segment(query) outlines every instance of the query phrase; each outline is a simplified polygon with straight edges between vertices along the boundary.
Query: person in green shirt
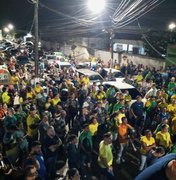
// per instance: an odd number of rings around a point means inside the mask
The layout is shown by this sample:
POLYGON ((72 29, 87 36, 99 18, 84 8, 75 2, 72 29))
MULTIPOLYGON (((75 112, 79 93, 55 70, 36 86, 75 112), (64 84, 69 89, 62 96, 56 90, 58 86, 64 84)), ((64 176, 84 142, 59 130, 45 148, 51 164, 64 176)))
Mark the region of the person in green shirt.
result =
POLYGON ((78 146, 80 154, 80 164, 82 168, 85 165, 89 167, 90 167, 90 163, 92 159, 92 152, 93 146, 92 135, 89 129, 89 124, 84 124, 83 126, 83 130, 80 135, 78 143, 78 146))

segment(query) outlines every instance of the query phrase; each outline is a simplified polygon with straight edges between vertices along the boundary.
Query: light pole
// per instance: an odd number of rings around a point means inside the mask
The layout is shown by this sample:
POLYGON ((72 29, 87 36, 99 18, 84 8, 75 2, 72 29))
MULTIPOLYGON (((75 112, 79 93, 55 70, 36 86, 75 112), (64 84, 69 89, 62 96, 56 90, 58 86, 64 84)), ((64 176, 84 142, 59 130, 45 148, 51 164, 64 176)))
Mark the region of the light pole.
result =
POLYGON ((34 2, 33 0, 35 7, 34 13, 34 17, 35 33, 35 50, 34 48, 35 56, 35 76, 36 80, 38 79, 38 75, 40 74, 38 74, 39 68, 39 58, 38 51, 39 47, 38 49, 39 40, 38 29, 39 29, 38 20, 38 6, 39 0, 35 0, 34 2))

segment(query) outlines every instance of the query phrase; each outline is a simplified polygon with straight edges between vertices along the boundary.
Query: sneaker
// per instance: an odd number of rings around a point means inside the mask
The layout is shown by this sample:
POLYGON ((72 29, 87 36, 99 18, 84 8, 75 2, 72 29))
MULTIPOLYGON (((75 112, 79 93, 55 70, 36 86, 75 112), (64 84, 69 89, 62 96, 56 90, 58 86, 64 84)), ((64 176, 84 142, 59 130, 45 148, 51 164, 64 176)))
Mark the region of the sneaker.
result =
POLYGON ((119 159, 117 159, 116 162, 117 164, 121 164, 121 160, 119 159))
POLYGON ((125 161, 124 157, 123 159, 122 157, 121 162, 124 163, 125 161))

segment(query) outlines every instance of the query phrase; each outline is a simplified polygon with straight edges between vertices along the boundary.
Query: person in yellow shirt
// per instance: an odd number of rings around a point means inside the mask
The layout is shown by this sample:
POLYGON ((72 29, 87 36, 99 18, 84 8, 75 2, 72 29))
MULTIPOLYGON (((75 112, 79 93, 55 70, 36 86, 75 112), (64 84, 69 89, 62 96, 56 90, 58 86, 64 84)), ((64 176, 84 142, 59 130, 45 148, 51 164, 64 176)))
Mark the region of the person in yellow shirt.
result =
POLYGON ((93 137, 97 132, 99 123, 98 125, 98 123, 96 117, 92 117, 91 122, 89 125, 89 129, 93 137))
POLYGON ((61 103, 61 100, 59 96, 59 94, 58 94, 54 96, 54 99, 53 97, 51 101, 53 105, 55 108, 60 101, 61 103))
POLYGON ((115 119, 117 120, 117 124, 120 125, 122 122, 122 118, 127 116, 125 115, 126 109, 124 107, 120 107, 119 111, 116 116, 115 119))
POLYGON ((18 85, 20 80, 17 73, 15 71, 11 77, 11 81, 15 88, 18 88, 18 85))
POLYGON ((161 128, 161 132, 160 130, 156 135, 156 142, 157 146, 161 146, 165 148, 166 151, 169 151, 172 146, 172 143, 170 133, 168 131, 168 126, 165 124, 163 124, 161 128))
POLYGON ((172 99, 172 103, 167 106, 167 110, 169 114, 171 119, 175 117, 174 116, 176 113, 176 99, 172 99))
POLYGON ((84 84, 84 79, 83 81, 84 75, 81 75, 78 80, 78 85, 80 86, 83 82, 84 84))
POLYGON ((145 136, 143 136, 140 138, 141 146, 140 152, 141 154, 141 161, 139 169, 139 171, 141 171, 145 168, 147 159, 147 155, 150 150, 156 146, 155 141, 156 140, 152 137, 152 133, 151 130, 146 130, 145 132, 145 136))
POLYGON ((171 130, 173 143, 176 143, 176 114, 175 117, 172 119, 171 124, 171 130))
POLYGON ((27 118, 27 134, 29 137, 30 138, 33 140, 38 138, 38 130, 37 126, 38 128, 38 124, 40 120, 39 114, 38 116, 36 109, 32 107, 31 106, 30 112, 27 118))
POLYGON ((82 80, 86 86, 89 86, 90 85, 90 81, 88 76, 86 75, 85 75, 82 80))
POLYGON ((95 101, 97 96, 97 90, 95 86, 92 86, 92 89, 90 93, 91 99, 93 99, 93 101, 95 101))
POLYGON ((102 141, 100 142, 99 147, 98 163, 100 167, 102 174, 108 179, 110 179, 108 180, 114 179, 113 167, 112 166, 113 160, 112 145, 111 147, 112 141, 112 137, 111 133, 107 132, 109 133, 104 134, 104 137, 102 141))
POLYGON ((11 100, 11 99, 8 93, 8 89, 5 87, 3 87, 1 97, 3 105, 4 104, 5 104, 9 105, 11 100))
POLYGON ((158 106, 160 109, 167 108, 168 105, 165 98, 163 98, 162 96, 161 101, 158 105, 158 106))
POLYGON ((171 96, 171 100, 174 99, 176 99, 176 94, 175 94, 171 96))
POLYGON ((97 101, 101 101, 105 96, 106 98, 106 92, 105 94, 104 87, 102 86, 100 86, 100 90, 98 92, 96 97, 97 101))
POLYGON ((39 84, 37 81, 36 86, 34 89, 35 93, 38 94, 43 90, 43 89, 40 84, 40 82, 39 84))
POLYGON ((45 110, 49 110, 49 109, 51 106, 51 101, 52 101, 51 97, 47 97, 46 100, 45 106, 45 110))
POLYGON ((27 91, 26 95, 26 99, 31 99, 31 100, 35 98, 35 93, 31 87, 29 85, 26 89, 27 91))
POLYGON ((142 73, 141 75, 141 72, 138 72, 138 73, 135 77, 134 79, 136 81, 134 82, 141 83, 143 79, 142 73))

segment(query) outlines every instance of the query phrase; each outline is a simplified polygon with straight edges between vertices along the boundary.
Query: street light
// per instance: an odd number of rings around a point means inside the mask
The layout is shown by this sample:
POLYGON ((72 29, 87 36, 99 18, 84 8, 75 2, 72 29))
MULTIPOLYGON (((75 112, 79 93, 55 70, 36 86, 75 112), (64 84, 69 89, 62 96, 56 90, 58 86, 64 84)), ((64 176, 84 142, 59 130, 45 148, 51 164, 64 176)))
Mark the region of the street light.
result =
POLYGON ((103 11, 104 10, 106 5, 105 0, 88 0, 87 5, 90 10, 94 13, 97 14, 103 11))
POLYGON ((168 24, 170 25, 168 26, 171 31, 172 32, 175 27, 176 29, 176 24, 174 23, 170 23, 172 24, 168 24))
POLYGON ((10 31, 8 27, 4 27, 4 29, 3 29, 5 33, 9 33, 9 31, 10 31))
POLYGON ((14 26, 12 24, 8 24, 7 28, 10 30, 13 30, 14 28, 14 26))

